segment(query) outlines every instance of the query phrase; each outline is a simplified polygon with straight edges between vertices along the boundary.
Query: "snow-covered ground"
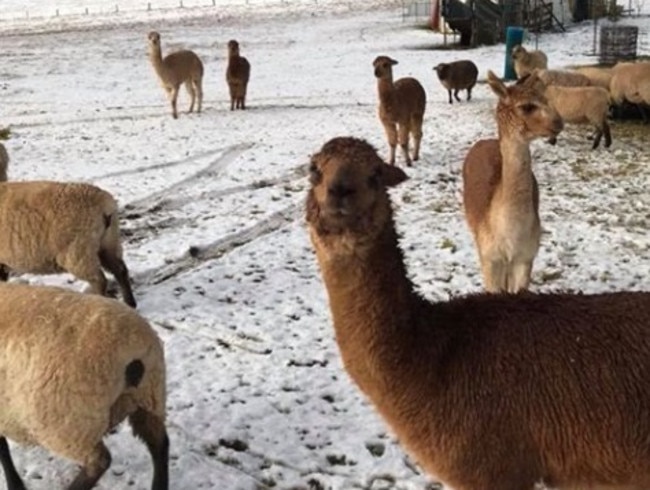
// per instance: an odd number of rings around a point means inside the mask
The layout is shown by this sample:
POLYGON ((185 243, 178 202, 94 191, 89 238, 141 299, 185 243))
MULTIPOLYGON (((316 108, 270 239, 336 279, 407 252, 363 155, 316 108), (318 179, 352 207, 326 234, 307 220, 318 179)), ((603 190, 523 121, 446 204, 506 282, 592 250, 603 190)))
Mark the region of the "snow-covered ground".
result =
MULTIPOLYGON (((461 215, 459 170, 466 151, 475 140, 496 134, 493 113, 495 98, 484 83, 477 85, 472 102, 450 105, 431 68, 442 61, 468 57, 477 63, 483 80, 487 68, 503 74, 503 45, 463 51, 429 49, 442 38, 402 20, 400 2, 381 0, 343 3, 320 0, 279 10, 279 4, 209 8, 28 19, 0 18, 0 127, 10 125, 10 179, 88 180, 113 192, 122 203, 126 258, 132 273, 140 312, 154 323, 165 343, 167 356, 169 427, 172 445, 171 489, 423 489, 428 479, 413 465, 343 371, 334 340, 325 293, 306 232, 302 209, 307 187, 304 169, 310 155, 332 136, 351 135, 366 138, 385 154, 387 149, 377 115, 372 60, 381 53, 397 58, 396 77, 414 75, 427 87, 428 100, 421 160, 409 172, 411 179, 392 192, 411 277, 426 296, 436 300, 481 289, 474 246, 461 215), (146 57, 146 33, 153 28, 161 32, 164 50, 186 47, 197 51, 206 65, 204 112, 174 119, 146 57), (230 112, 224 75, 226 41, 235 37, 252 66, 248 111, 230 112)), ((533 144, 534 167, 541 187, 542 245, 534 270, 533 289, 597 291, 650 288, 650 158, 647 125, 613 122, 613 147, 591 151, 585 128, 567 128, 554 148, 541 141, 533 144)), ((114 463, 97 488, 106 489, 149 488, 151 469, 145 448, 124 429, 107 439, 114 463)), ((16 463, 31 490, 62 488, 76 468, 40 450, 13 446, 16 463)), ((563 34, 544 34, 538 41, 555 67, 591 62, 591 24, 583 24, 563 34)), ((84 288, 68 276, 28 278, 33 282, 84 288)), ((37 4, 2 0, 3 7, 37 4)), ((187 95, 181 92, 180 107, 187 108, 187 95)))

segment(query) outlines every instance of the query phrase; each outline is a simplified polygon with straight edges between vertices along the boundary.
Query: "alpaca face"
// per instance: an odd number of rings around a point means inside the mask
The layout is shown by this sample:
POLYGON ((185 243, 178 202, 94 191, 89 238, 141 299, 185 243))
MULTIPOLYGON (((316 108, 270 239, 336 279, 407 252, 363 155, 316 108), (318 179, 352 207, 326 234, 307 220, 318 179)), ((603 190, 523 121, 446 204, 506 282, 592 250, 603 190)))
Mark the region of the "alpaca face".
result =
POLYGON ((535 73, 522 78, 508 87, 490 71, 488 75, 488 82, 493 91, 499 98, 496 114, 500 129, 511 134, 518 134, 524 141, 531 141, 537 138, 551 138, 557 136, 563 128, 563 121, 558 113, 549 103, 543 93, 544 85, 535 73))
POLYGON ((230 40, 228 43, 228 50, 229 56, 238 56, 239 54, 239 45, 237 41, 235 40, 230 40))
POLYGON ((390 207, 386 188, 406 180, 406 174, 399 168, 385 163, 370 144, 360 139, 342 137, 332 139, 323 146, 320 152, 313 156, 310 166, 310 181, 312 186, 309 192, 307 204, 307 220, 320 230, 328 233, 359 232, 367 232, 369 228, 379 225, 390 216, 390 207))
POLYGON ((153 31, 148 34, 148 40, 150 44, 152 47, 156 47, 160 46, 160 36, 158 32, 153 31))
POLYGON ((392 78, 392 66, 398 64, 398 62, 386 56, 379 56, 373 61, 374 73, 377 78, 392 78))

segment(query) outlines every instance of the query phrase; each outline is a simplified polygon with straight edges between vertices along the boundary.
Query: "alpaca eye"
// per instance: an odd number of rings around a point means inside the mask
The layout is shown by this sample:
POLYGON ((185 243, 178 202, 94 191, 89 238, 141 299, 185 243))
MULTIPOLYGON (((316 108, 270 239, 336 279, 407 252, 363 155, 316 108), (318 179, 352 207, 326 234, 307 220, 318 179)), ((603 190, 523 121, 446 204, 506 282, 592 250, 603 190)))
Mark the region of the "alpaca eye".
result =
POLYGON ((321 182, 322 174, 315 163, 311 163, 310 167, 309 168, 309 180, 312 185, 316 185, 321 182))
POLYGON ((537 108, 538 107, 534 104, 532 104, 528 103, 521 106, 522 111, 526 114, 530 114, 536 110, 537 108))

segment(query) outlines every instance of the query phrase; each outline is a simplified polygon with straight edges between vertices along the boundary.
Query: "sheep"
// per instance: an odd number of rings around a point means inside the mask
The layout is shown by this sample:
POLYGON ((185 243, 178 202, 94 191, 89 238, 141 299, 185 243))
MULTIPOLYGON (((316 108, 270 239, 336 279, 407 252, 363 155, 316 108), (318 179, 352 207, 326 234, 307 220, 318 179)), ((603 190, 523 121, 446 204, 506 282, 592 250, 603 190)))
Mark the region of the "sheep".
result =
POLYGON ((235 40, 228 41, 228 63, 226 73, 226 78, 229 89, 231 102, 231 111, 237 109, 245 109, 245 102, 247 90, 247 86, 250 78, 251 65, 245 57, 240 56, 239 43, 235 40))
POLYGON ((197 113, 201 112, 203 95, 202 82, 204 71, 202 60, 191 50, 182 50, 171 53, 162 58, 160 36, 158 32, 153 31, 148 34, 149 58, 162 86, 166 91, 171 103, 173 118, 178 118, 177 105, 178 92, 181 84, 184 84, 191 98, 191 102, 188 112, 193 112, 196 100, 197 106, 197 113))
POLYGON ((169 441, 165 426, 165 363, 162 343, 150 325, 133 310, 114 300, 53 287, 13 284, 0 284, 0 428, 0 458, 9 490, 24 490, 24 485, 13 464, 6 438, 22 443, 39 445, 55 454, 76 461, 82 468, 68 489, 85 490, 92 489, 111 464, 111 455, 102 440, 105 434, 127 418, 135 434, 144 441, 151 455, 154 468, 152 490, 168 490, 169 441))
POLYGON ((625 102, 637 105, 645 123, 647 123, 649 119, 644 106, 650 105, 650 63, 646 62, 638 63, 618 63, 612 70, 613 74, 610 84, 610 92, 614 105, 619 106, 625 102))
POLYGON ((379 100, 378 115, 385 131, 390 148, 389 162, 395 165, 395 151, 399 133, 399 143, 402 149, 407 167, 412 165, 408 147, 409 143, 409 135, 412 134, 414 142, 413 161, 418 161, 421 140, 423 119, 426 106, 426 93, 419 81, 411 77, 405 77, 393 82, 392 66, 399 64, 396 60, 384 55, 378 57, 373 61, 374 71, 377 82, 379 100))
POLYGON ((543 69, 539 70, 535 70, 539 79, 546 85, 567 86, 587 86, 592 85, 591 80, 585 75, 576 71, 562 70, 550 70, 543 69))
POLYGON ((496 111, 499 139, 486 139, 476 142, 467 153, 463 165, 463 201, 465 217, 477 248, 485 289, 489 292, 516 292, 529 288, 533 263, 539 249, 541 233, 538 186, 531 164, 530 142, 536 138, 556 136, 563 128, 562 120, 556 110, 551 107, 538 89, 537 75, 527 75, 508 88, 492 72, 488 70, 488 83, 499 99, 496 111))
MULTIPOLYGON (((544 94, 553 108, 558 112, 565 123, 582 124, 589 124, 596 129, 592 149, 597 149, 604 133, 605 139, 605 147, 609 147, 612 142, 610 128, 607 120, 609 115, 610 95, 608 91, 601 87, 594 86, 574 87, 567 87, 550 85, 546 87, 544 94)), ((553 144, 557 143, 554 135, 549 141, 553 144)))
POLYGON ((7 181, 7 172, 9 161, 9 156, 4 145, 0 142, 0 182, 4 182, 7 181))
POLYGON ((478 74, 478 69, 472 61, 468 60, 459 60, 449 63, 441 63, 433 68, 436 72, 439 79, 443 86, 447 89, 449 98, 449 103, 453 104, 452 95, 452 89, 454 92, 454 96, 459 103, 461 100, 458 95, 459 90, 467 89, 467 100, 471 100, 471 92, 476 83, 478 74))
POLYGON ((47 181, 0 182, 0 277, 0 281, 8 280, 8 269, 21 273, 47 274, 67 272, 89 283, 93 293, 106 294, 107 282, 101 267, 111 272, 119 284, 125 302, 135 308, 136 302, 131 288, 128 270, 122 258, 117 202, 110 193, 93 185, 82 183, 67 183, 47 181))
POLYGON ((371 145, 355 138, 341 137, 328 141, 311 159, 309 188, 306 204, 306 221, 327 294, 338 347, 347 373, 392 429, 403 446, 425 470, 449 488, 467 490, 490 489, 533 490, 538 483, 561 490, 577 488, 642 489, 650 485, 650 292, 627 292, 592 294, 501 294, 479 293, 430 303, 415 291, 406 269, 387 189, 407 179, 401 168, 385 164, 371 145))
POLYGON ((609 91, 611 80, 613 73, 611 68, 607 67, 597 67, 588 66, 584 67, 579 67, 574 70, 590 79, 590 85, 601 87, 609 91))
POLYGON ((521 78, 531 73, 535 69, 547 69, 547 56, 543 51, 539 50, 527 51, 522 45, 515 45, 512 50, 511 55, 513 62, 515 71, 517 78, 521 78))

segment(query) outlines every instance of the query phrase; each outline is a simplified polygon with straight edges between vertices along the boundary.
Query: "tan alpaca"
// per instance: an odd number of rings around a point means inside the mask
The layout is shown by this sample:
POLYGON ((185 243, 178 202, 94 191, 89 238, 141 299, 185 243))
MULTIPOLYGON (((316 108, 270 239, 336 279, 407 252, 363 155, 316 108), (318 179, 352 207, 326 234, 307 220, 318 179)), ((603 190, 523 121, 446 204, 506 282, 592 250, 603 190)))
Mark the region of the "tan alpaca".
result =
POLYGON ((201 112, 203 95, 202 82, 204 70, 201 60, 192 50, 182 50, 171 53, 163 58, 161 50, 160 37, 159 32, 150 32, 148 36, 150 61, 163 87, 167 93, 171 104, 173 117, 178 118, 177 104, 178 92, 181 84, 184 84, 191 98, 191 102, 188 112, 192 113, 197 102, 197 112, 201 112))
POLYGON ((228 42, 228 63, 226 73, 226 78, 229 88, 231 103, 231 111, 237 109, 245 110, 245 106, 247 87, 250 77, 251 66, 248 60, 240 55, 239 44, 235 39, 228 42))
POLYGON ((423 118, 426 106, 426 94, 424 88, 415 78, 406 77, 393 82, 392 67, 399 62, 386 56, 379 56, 373 61, 374 71, 377 81, 379 103, 378 116, 385 130, 390 149, 389 163, 394 164, 396 147, 398 140, 403 152, 406 165, 411 167, 411 158, 409 154, 409 135, 412 135, 414 144, 413 157, 414 162, 418 160, 422 134, 423 118))
POLYGON ((367 142, 351 138, 337 138, 326 143, 312 159, 310 171, 311 188, 307 200, 307 222, 327 292, 338 346, 347 372, 394 431, 402 445, 428 473, 454 490, 533 490, 540 483, 557 490, 638 490, 650 488, 650 292, 629 292, 598 294, 478 294, 432 303, 418 295, 408 277, 393 220, 393 214, 387 188, 407 178, 402 169, 385 163, 367 142))
POLYGON ((531 167, 530 143, 534 138, 554 137, 561 131, 563 124, 560 117, 538 89, 539 85, 535 74, 519 80, 516 84, 507 87, 489 70, 488 83, 499 99, 496 111, 499 139, 480 140, 471 147, 465 159, 463 167, 463 201, 466 220, 473 235, 478 251, 485 289, 489 292, 515 292, 529 288, 533 261, 539 249, 541 230, 538 210, 539 206, 538 186, 531 167))

